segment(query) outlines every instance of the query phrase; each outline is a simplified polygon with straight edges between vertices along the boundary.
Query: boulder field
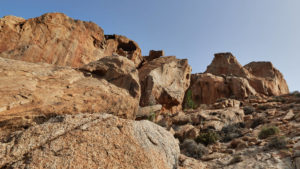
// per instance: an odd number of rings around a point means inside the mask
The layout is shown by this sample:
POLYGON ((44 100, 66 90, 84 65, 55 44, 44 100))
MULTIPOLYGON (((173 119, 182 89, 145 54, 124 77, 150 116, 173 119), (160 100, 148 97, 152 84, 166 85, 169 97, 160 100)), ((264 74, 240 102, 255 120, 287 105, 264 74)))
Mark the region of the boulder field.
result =
POLYGON ((300 96, 298 92, 290 93, 283 75, 269 62, 252 62, 243 67, 231 53, 217 53, 205 72, 193 74, 187 59, 179 59, 174 56, 166 56, 162 50, 151 50, 148 56, 143 56, 138 44, 125 36, 117 35, 105 35, 101 27, 94 23, 73 19, 61 13, 48 13, 36 18, 26 19, 8 15, 0 19, 0 168, 86 168, 197 169, 234 168, 238 169, 253 168, 270 168, 274 169, 291 168, 296 169, 300 168, 300 96))

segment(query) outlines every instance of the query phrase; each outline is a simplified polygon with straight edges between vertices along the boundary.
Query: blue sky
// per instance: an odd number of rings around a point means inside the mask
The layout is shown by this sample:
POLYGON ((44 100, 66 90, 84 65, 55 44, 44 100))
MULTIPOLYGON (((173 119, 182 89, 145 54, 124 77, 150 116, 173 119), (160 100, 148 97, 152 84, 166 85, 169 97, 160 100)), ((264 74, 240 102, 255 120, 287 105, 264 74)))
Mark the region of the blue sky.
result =
POLYGON ((163 49, 166 55, 175 55, 179 58, 187 58, 194 72, 203 72, 208 64, 212 61, 214 53, 223 52, 232 52, 243 65, 253 61, 271 61, 284 75, 287 81, 291 91, 300 90, 300 11, 300 0, 294 0, 181 0, 87 0, 83 1, 75 0, 53 0, 49 1, 29 0, 25 1, 17 0, 2 0, 0 8, 0 17, 7 15, 13 15, 28 18, 36 17, 48 12, 62 12, 71 17, 78 19, 89 21, 93 21, 103 28, 106 34, 121 34, 136 41, 140 46, 144 55, 147 55, 149 50, 154 49, 156 50, 163 49))

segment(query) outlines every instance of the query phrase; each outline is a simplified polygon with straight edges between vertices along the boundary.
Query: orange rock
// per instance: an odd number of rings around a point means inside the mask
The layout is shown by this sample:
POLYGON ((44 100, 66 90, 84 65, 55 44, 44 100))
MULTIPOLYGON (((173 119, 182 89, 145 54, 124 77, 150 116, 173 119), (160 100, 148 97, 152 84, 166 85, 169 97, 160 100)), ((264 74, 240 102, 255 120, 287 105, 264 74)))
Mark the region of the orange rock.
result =
POLYGON ((64 66, 79 67, 92 61, 95 61, 105 56, 111 56, 114 52, 130 59, 134 62, 136 66, 140 64, 142 59, 140 47, 133 41, 123 36, 107 36, 105 37, 102 29, 94 23, 77 20, 75 20, 61 13, 48 13, 39 17, 26 20, 25 19, 12 16, 7 16, 0 19, 0 57, 3 57, 31 62, 42 62, 64 66))

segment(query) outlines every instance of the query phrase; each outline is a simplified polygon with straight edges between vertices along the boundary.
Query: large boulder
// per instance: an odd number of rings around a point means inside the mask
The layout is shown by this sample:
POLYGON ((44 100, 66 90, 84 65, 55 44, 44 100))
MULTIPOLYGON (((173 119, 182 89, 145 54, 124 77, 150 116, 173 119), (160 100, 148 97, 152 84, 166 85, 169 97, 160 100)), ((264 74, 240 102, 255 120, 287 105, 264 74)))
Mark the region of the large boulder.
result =
POLYGON ((185 59, 177 59, 173 55, 168 57, 161 57, 150 61, 143 65, 139 70, 139 74, 140 82, 142 90, 142 94, 140 104, 141 106, 145 106, 157 104, 161 104, 164 108, 169 110, 174 109, 181 107, 186 89, 189 87, 190 82, 190 78, 191 68, 188 64, 188 61, 185 59))
POLYGON ((256 95, 256 91, 253 89, 245 78, 238 77, 232 76, 216 76, 212 74, 208 73, 202 73, 204 74, 198 73, 200 74, 192 74, 190 90, 191 90, 191 98, 196 105, 204 104, 208 104, 215 103, 218 99, 223 98, 229 98, 231 97, 237 99, 242 99, 248 97, 252 95, 256 95))
POLYGON ((212 62, 207 68, 205 72, 206 73, 210 73, 218 76, 223 75, 232 75, 240 77, 248 77, 250 76, 248 71, 245 69, 243 67, 231 53, 218 53, 213 56, 215 56, 212 62))
POLYGON ((190 89, 192 94, 192 99, 197 105, 204 104, 210 104, 215 102, 219 99, 224 97, 227 98, 242 99, 246 98, 250 96, 273 96, 285 94, 289 93, 289 90, 287 84, 282 75, 270 62, 252 62, 248 64, 243 67, 231 53, 217 53, 215 57, 210 65, 208 66, 206 71, 202 74, 192 74, 190 89))
POLYGON ((250 84, 255 88, 258 93, 261 93, 269 96, 287 94, 289 93, 289 89, 287 84, 281 72, 275 68, 271 62, 252 62, 244 66, 251 74, 255 76, 255 78, 249 79, 250 84))
POLYGON ((110 56, 115 52, 134 61, 135 65, 139 65, 142 59, 140 47, 133 41, 123 36, 105 36, 103 30, 94 23, 77 20, 75 20, 61 13, 48 13, 39 17, 26 20, 22 18, 11 16, 6 16, 0 19, 0 57, 3 57, 31 62, 42 62, 64 66, 79 67, 92 61, 95 61, 105 56, 110 56))
POLYGON ((0 143, 0 168, 96 168, 134 168, 147 169, 151 168, 160 169, 173 169, 178 167, 178 159, 180 152, 178 144, 173 135, 163 128, 149 121, 136 121, 121 119, 111 115, 95 113, 96 114, 86 114, 64 115, 53 117, 39 124, 23 130, 14 132, 8 137, 3 139, 0 143))
POLYGON ((121 88, 123 88, 127 90, 133 98, 140 99, 140 87, 138 73, 137 69, 135 67, 134 63, 130 60, 124 57, 120 56, 108 56, 96 61, 92 62, 80 68, 80 70, 86 73, 86 75, 91 75, 95 77, 96 78, 103 78, 107 80, 108 82, 113 84, 121 88))
POLYGON ((106 47, 105 56, 109 56, 112 54, 116 53, 121 56, 124 56, 133 61, 136 67, 138 67, 141 63, 143 60, 142 53, 141 55, 141 50, 136 42, 133 41, 124 36, 118 35, 105 35, 106 41, 106 47))
MULTIPOLYGON (((44 115, 46 118, 55 114, 73 114, 77 112, 93 113, 96 112, 106 112, 124 118, 134 119, 139 106, 139 86, 135 85, 129 90, 130 85, 114 82, 114 84, 107 81, 104 77, 93 76, 86 76, 80 71, 69 68, 60 67, 43 63, 38 64, 3 58, 0 57, 0 108, 0 126, 13 129, 20 126, 15 126, 15 122, 22 121, 26 127, 28 121, 29 125, 38 115, 44 115)), ((134 79, 137 79, 138 75, 134 67, 131 67, 130 71, 131 77, 127 71, 122 75, 120 71, 120 76, 127 76, 134 85, 134 79)), ((5 134, 0 129, 0 135, 5 134)))

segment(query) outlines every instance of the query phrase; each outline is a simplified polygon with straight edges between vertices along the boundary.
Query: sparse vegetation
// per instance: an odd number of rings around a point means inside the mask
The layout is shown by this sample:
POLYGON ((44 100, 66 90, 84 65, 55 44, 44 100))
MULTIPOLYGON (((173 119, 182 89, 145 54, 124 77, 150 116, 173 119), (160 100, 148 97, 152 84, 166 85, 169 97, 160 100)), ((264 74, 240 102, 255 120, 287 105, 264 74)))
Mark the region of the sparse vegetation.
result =
POLYGON ((221 136, 220 140, 223 142, 228 142, 235 138, 241 137, 242 135, 241 128, 244 128, 245 126, 245 124, 243 123, 238 123, 236 124, 228 125, 222 128, 222 130, 220 132, 220 138, 221 136))
POLYGON ((246 115, 252 114, 255 110, 255 108, 251 106, 252 107, 248 106, 243 108, 245 116, 246 115))
POLYGON ((186 95, 184 107, 186 109, 195 109, 196 107, 196 105, 192 99, 192 93, 191 89, 188 89, 186 93, 186 95))
POLYGON ((210 144, 213 144, 217 142, 220 138, 219 134, 212 130, 208 130, 207 132, 204 132, 199 135, 195 140, 197 143, 201 143, 205 145, 206 146, 210 144))
POLYGON ((275 126, 267 126, 263 127, 259 133, 258 137, 261 139, 264 139, 269 137, 270 136, 275 135, 279 133, 279 129, 275 126))
POLYGON ((251 129, 252 127, 253 129, 260 125, 264 123, 264 119, 262 118, 258 118, 254 119, 251 125, 251 129))
POLYGON ((297 96, 295 97, 300 97, 300 92, 299 91, 295 91, 290 94, 290 95, 297 96))
POLYGON ((280 96, 274 96, 273 98, 268 101, 273 102, 280 102, 285 103, 286 101, 286 99, 284 97, 280 96))
POLYGON ((198 145, 194 140, 190 139, 186 139, 180 146, 181 150, 181 152, 187 156, 192 157, 198 159, 202 157, 204 155, 208 153, 208 149, 203 145, 199 143, 198 145))
POLYGON ((274 137, 273 137, 267 145, 267 148, 272 149, 285 149, 287 144, 286 137, 282 136, 276 136, 274 137))
POLYGON ((150 114, 149 112, 148 120, 154 122, 156 118, 156 114, 151 108, 150 114))

